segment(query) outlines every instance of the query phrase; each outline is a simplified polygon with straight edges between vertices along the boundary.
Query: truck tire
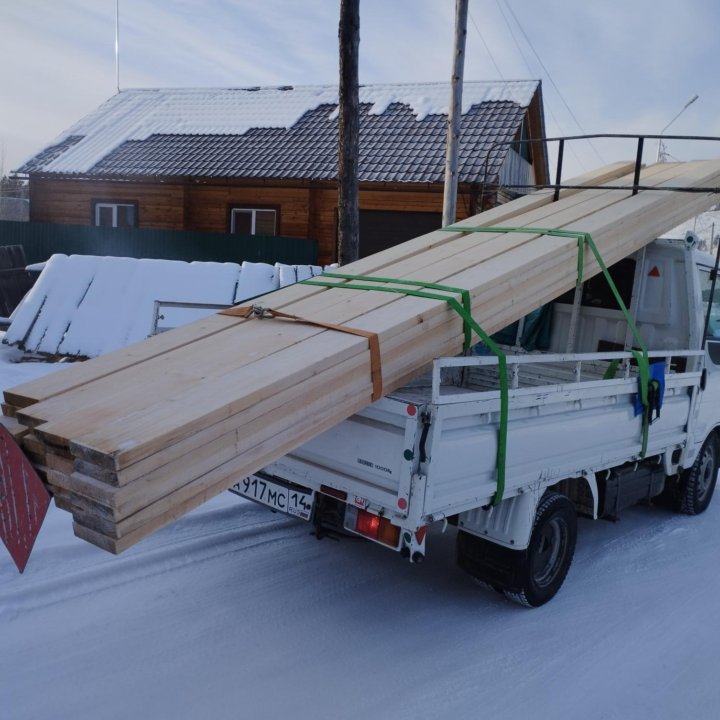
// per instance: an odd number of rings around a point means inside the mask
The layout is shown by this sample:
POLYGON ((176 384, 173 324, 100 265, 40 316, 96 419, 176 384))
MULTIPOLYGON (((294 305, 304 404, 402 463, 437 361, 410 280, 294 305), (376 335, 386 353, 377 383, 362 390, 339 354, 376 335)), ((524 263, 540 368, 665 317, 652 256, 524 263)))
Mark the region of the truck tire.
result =
POLYGON ((505 590, 506 597, 527 607, 538 607, 552 599, 562 586, 573 559, 577 535, 577 516, 572 502, 566 496, 553 492, 548 492, 542 497, 537 509, 532 534, 523 565, 520 569, 520 590, 505 590))
POLYGON ((680 512, 690 515, 696 515, 705 511, 711 502, 717 479, 720 455, 720 448, 716 435, 713 433, 707 438, 693 464, 683 475, 678 490, 678 508, 680 512))

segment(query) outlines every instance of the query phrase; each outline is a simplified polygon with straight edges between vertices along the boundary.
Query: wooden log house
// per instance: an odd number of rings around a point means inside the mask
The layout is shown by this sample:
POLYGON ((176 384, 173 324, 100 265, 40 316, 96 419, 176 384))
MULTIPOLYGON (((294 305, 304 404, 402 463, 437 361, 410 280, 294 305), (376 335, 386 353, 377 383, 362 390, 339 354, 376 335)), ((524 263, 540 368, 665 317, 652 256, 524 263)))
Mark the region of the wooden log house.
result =
MULTIPOLYGON (((30 180, 30 222, 124 226, 308 238, 319 242, 319 263, 326 264, 337 260, 337 87, 326 86, 272 88, 123 90, 68 130, 17 171, 30 180)), ((364 257, 441 226, 446 123, 450 90, 447 83, 361 86, 360 191, 360 254, 364 257)), ((540 81, 464 83, 457 217, 463 219, 518 195, 518 190, 502 189, 506 186, 542 184, 548 182, 548 163, 543 144, 521 142, 545 136, 540 81)))

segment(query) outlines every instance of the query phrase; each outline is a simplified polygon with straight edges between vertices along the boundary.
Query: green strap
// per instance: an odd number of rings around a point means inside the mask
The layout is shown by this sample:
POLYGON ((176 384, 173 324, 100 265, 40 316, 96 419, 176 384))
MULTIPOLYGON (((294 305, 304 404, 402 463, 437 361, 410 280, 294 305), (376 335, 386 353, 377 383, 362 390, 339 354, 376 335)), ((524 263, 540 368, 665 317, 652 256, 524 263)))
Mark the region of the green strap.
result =
POLYGON ((642 352, 632 351, 638 365, 639 375, 640 398, 643 408, 641 457, 645 457, 648 442, 650 418, 650 409, 648 404, 649 363, 648 352, 637 328, 614 283, 594 241, 589 233, 580 231, 526 227, 499 227, 495 226, 483 227, 448 226, 440 229, 449 232, 472 233, 478 232, 499 233, 521 233, 572 238, 576 239, 578 244, 577 267, 577 286, 581 285, 583 281, 584 267, 584 250, 586 245, 590 248, 621 310, 637 344, 642 352))
POLYGON ((383 278, 361 275, 351 275, 340 273, 324 272, 322 278, 334 278, 343 280, 376 283, 382 283, 382 286, 351 285, 351 286, 324 282, 315 278, 302 281, 304 284, 351 289, 373 290, 408 295, 430 299, 450 301, 445 295, 438 295, 426 291, 430 290, 461 296, 464 313, 460 313, 464 321, 464 347, 466 351, 470 348, 472 337, 472 325, 464 318, 471 315, 471 301, 470 292, 466 289, 434 283, 393 278, 383 278), (408 288, 387 287, 387 284, 403 285, 408 288), (415 291, 411 288, 421 288, 415 291))
POLYGON ((495 506, 502 501, 505 488, 509 394, 506 356, 499 347, 472 317, 470 290, 433 283, 392 278, 381 278, 369 276, 332 273, 301 281, 301 284, 349 290, 379 291, 407 295, 446 302, 463 319, 464 337, 464 347, 466 351, 471 347, 473 330, 477 335, 498 358, 498 365, 500 388, 500 415, 496 461, 496 492, 492 501, 495 506), (331 282, 322 278, 329 278, 369 284, 355 284, 331 282), (457 301, 456 295, 460 295, 463 304, 457 301), (388 287, 389 284, 408 287, 388 287))
POLYGON ((603 376, 603 379, 615 379, 617 372, 619 366, 621 361, 618 357, 610 362, 606 371, 603 376))

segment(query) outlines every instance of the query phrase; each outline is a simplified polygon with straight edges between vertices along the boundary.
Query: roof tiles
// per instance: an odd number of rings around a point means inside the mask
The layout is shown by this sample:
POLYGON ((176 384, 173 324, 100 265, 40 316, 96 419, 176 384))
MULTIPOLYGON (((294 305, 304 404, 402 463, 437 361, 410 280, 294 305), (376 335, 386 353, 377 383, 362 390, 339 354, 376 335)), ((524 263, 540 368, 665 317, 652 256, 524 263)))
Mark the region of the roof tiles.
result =
MULTIPOLYGON (((319 86, 298 88, 199 90, 124 90, 67 131, 57 141, 23 165, 18 172, 50 174, 76 174, 92 177, 135 177, 162 176, 334 180, 337 172, 337 88, 319 86)), ((433 183, 443 182, 449 85, 442 83, 367 86, 361 87, 359 181, 433 183)), ((533 80, 501 83, 464 83, 459 172, 459 182, 482 182, 487 168, 489 178, 497 174, 509 146, 498 144, 513 140, 539 83, 533 80)))

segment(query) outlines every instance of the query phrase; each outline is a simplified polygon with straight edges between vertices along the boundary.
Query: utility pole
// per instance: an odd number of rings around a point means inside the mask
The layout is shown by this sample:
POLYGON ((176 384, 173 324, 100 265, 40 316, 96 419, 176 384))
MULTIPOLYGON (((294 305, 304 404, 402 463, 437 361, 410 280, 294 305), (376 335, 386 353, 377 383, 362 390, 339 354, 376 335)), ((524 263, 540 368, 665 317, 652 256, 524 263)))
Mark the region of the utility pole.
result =
POLYGON ((119 26, 119 0, 116 0, 115 37, 115 47, 116 81, 116 90, 118 94, 120 91, 120 49, 119 26))
POLYGON ((457 186, 458 182, 458 151, 462 110, 462 96, 465 50, 467 31, 468 0, 456 0, 454 52, 446 147, 445 177, 442 222, 443 227, 453 224, 456 218, 457 186))
POLYGON ((341 0, 339 30, 339 116, 338 125, 339 137, 338 170, 338 259, 340 264, 344 265, 359 258, 359 203, 358 199, 359 109, 358 55, 359 43, 359 0, 341 0))

